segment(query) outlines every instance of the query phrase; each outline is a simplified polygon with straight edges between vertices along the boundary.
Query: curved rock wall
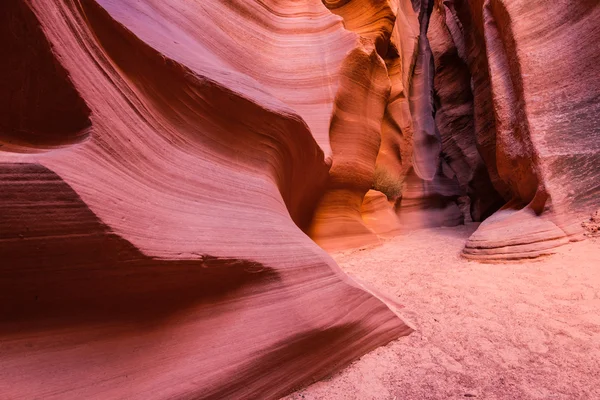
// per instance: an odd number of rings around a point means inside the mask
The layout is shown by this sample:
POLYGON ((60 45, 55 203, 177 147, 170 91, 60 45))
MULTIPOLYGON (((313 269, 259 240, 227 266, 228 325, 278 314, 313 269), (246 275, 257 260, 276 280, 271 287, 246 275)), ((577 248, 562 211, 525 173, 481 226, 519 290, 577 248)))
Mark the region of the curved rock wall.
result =
MULTIPOLYGON (((482 84, 489 80, 489 98, 481 101, 490 108, 478 115, 480 120, 494 120, 494 128, 479 132, 481 146, 487 154, 494 152, 494 157, 488 156, 487 165, 496 187, 508 201, 502 209, 484 222, 467 244, 465 254, 470 257, 489 259, 532 257, 552 253, 552 249, 570 240, 577 240, 580 234, 579 219, 595 209, 600 186, 597 178, 599 150, 597 146, 600 131, 596 122, 600 108, 598 101, 599 86, 593 77, 599 75, 597 41, 600 37, 600 7, 594 1, 558 2, 544 4, 513 0, 488 0, 473 2, 455 2, 463 21, 471 26, 471 48, 485 49, 487 70, 472 68, 482 84)), ((470 63, 474 66, 481 62, 481 53, 473 51, 470 63)))
POLYGON ((0 312, 0 393, 6 398, 174 398, 275 398, 334 371, 367 351, 410 332, 408 327, 367 289, 344 275, 324 251, 379 243, 379 238, 423 227, 457 225, 468 219, 483 222, 466 244, 464 255, 481 261, 549 255, 555 247, 579 238, 578 218, 597 209, 600 192, 599 70, 600 6, 593 0, 534 2, 522 0, 247 0, 191 2, 184 0, 4 0, 0 6, 0 49, 6 60, 0 72, 0 312), (70 378, 57 380, 55 370, 70 378))
POLYGON ((67 72, 54 58, 51 47, 34 16, 23 2, 7 1, 2 6, 0 18, 0 51, 3 56, 3 61, 0 66, 0 86, 2 93, 0 97, 0 149, 5 151, 24 152, 37 152, 79 142, 86 139, 88 134, 90 110, 74 88, 67 72))
MULTIPOLYGON (((273 94, 278 75, 251 64, 251 55, 236 61, 257 69, 255 78, 226 57, 246 29, 249 50, 256 31, 238 21, 239 33, 227 46, 211 48, 219 19, 202 19, 190 7, 204 8, 199 3, 150 1, 6 1, 0 7, 0 16, 36 35, 33 45, 11 55, 45 61, 36 73, 37 64, 24 61, 22 75, 41 78, 30 86, 28 95, 43 100, 21 119, 22 102, 2 130, 0 164, 0 398, 275 398, 332 372, 370 350, 411 331, 387 306, 345 275, 305 233, 329 176, 324 153, 290 98, 282 100, 273 94), (36 122, 50 114, 58 123, 51 139, 36 122), (59 102, 51 102, 45 84, 55 89, 59 102)), ((326 110, 338 71, 326 77, 318 67, 332 61, 325 56, 334 42, 343 52, 343 38, 355 40, 320 3, 307 3, 300 9, 291 1, 285 9, 290 17, 306 20, 304 47, 322 46, 319 58, 306 70, 319 78, 281 82, 280 92, 311 91, 325 96, 303 94, 316 101, 303 111, 307 120, 326 110), (286 86, 297 81, 297 89, 286 86)), ((214 3, 231 16, 239 15, 260 26, 250 11, 228 4, 214 3)), ((263 9, 257 2, 265 22, 276 18, 283 9, 263 9)), ((4 105, 18 90, 0 93, 4 105)), ((294 60, 280 58, 281 68, 294 60)))
MULTIPOLYGON (((579 219, 595 209, 599 192, 597 176, 598 111, 597 52, 599 9, 597 2, 579 1, 572 5, 562 2, 545 5, 515 0, 359 1, 323 1, 331 11, 343 18, 344 26, 375 46, 384 61, 391 88, 379 130, 381 142, 373 176, 372 189, 381 192, 394 204, 399 226, 405 229, 461 224, 465 218, 485 222, 467 243, 464 255, 478 259, 496 259, 532 257, 551 253, 555 247, 580 237, 579 219), (551 71, 556 83, 550 82, 546 71, 551 71)), ((371 210, 360 225, 358 201, 353 201, 352 212, 340 207, 327 209, 327 214, 339 222, 330 236, 340 238, 354 232, 363 232, 361 240, 338 240, 336 248, 374 243, 373 236, 365 233, 365 225, 377 227, 371 210)), ((359 177, 362 161, 354 157, 351 176, 359 177)))
POLYGON ((361 48, 356 48, 349 53, 342 67, 340 85, 334 105, 329 134, 333 158, 328 187, 316 211, 310 236, 325 249, 337 249, 347 247, 355 247, 377 241, 377 237, 363 225, 360 212, 362 202, 374 179, 376 160, 380 145, 380 127, 390 90, 390 85, 383 60, 377 53, 375 47, 367 43, 361 48))

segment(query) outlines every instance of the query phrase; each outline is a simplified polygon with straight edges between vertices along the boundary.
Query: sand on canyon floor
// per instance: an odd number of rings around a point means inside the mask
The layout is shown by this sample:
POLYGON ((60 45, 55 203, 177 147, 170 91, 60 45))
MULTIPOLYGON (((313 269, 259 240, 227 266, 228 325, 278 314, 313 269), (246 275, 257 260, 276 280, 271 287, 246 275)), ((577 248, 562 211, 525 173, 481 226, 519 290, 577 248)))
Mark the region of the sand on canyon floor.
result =
POLYGON ((391 239, 379 247, 334 254, 334 258, 346 272, 397 300, 405 307, 399 310, 403 317, 416 331, 409 336, 398 339, 365 355, 336 374, 288 396, 286 400, 313 399, 387 399, 391 400, 418 399, 600 399, 600 239, 590 239, 563 246, 556 255, 531 261, 500 264, 484 264, 464 259, 460 254, 465 241, 478 225, 472 224, 466 226, 415 231, 391 239))

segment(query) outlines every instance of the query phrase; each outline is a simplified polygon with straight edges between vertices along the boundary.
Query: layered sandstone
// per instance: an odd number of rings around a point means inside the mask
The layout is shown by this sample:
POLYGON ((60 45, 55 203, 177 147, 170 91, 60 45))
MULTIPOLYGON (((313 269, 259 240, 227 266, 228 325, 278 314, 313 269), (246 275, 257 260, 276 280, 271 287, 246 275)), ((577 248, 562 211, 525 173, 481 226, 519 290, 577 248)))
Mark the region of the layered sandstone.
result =
MULTIPOLYGON (((0 398, 274 398, 321 377, 374 348, 411 331, 388 307, 339 270, 329 256, 306 236, 315 206, 328 182, 328 123, 340 80, 347 51, 359 43, 320 2, 263 4, 246 2, 205 4, 185 1, 6 1, 0 7, 10 69, 2 75, 1 105, 0 206, 0 398)), ((370 54, 356 48, 357 62, 361 68, 370 64, 370 54)), ((371 73, 365 73, 363 83, 370 83, 371 73)), ((335 107, 344 108, 342 95, 335 107)))
POLYGON ((600 110, 598 99, 599 88, 595 78, 600 74, 597 41, 600 36, 600 7, 594 1, 558 2, 545 4, 514 0, 509 1, 488 0, 471 2, 459 2, 449 10, 458 22, 469 27, 470 62, 475 79, 488 88, 479 96, 488 109, 477 116, 481 120, 492 122, 479 124, 486 127, 477 133, 490 176, 497 177, 494 184, 507 201, 501 210, 485 221, 466 244, 465 255, 476 258, 497 259, 532 257, 552 253, 555 247, 580 237, 579 216, 590 213, 597 205, 600 183, 597 178, 600 153, 599 143, 600 129, 596 123, 600 110))
MULTIPOLYGON (((382 224, 410 229, 461 224, 464 220, 485 221, 466 244, 465 257, 483 260, 497 260, 538 256, 551 253, 558 246, 581 237, 580 220, 598 205, 599 185, 598 178, 598 85, 595 81, 598 72, 599 7, 593 2, 583 0, 570 5, 560 1, 548 6, 512 0, 365 1, 324 1, 327 7, 343 19, 345 27, 374 45, 385 64, 390 83, 390 93, 380 125, 380 143, 371 188, 384 194, 394 206, 398 221, 382 224), (557 82, 548 82, 548 70, 557 82)), ((368 204, 360 222, 360 201, 345 201, 350 207, 329 207, 325 213, 338 224, 328 235, 341 240, 324 242, 318 234, 313 237, 326 248, 333 242, 336 248, 376 243, 373 234, 373 212, 368 204), (343 236, 353 234, 354 240, 343 236)), ((353 163, 346 174, 358 179, 367 156, 359 157, 354 152, 353 163)), ((364 198, 365 189, 356 192, 369 204, 373 196, 364 198)))
POLYGON ((600 8, 594 0, 545 3, 520 0, 231 0, 5 0, 0 7, 0 50, 7 61, 0 66, 0 334, 0 398, 275 398, 331 372, 366 352, 411 330, 366 288, 345 276, 325 252, 380 243, 380 237, 405 234, 412 229, 484 221, 466 243, 464 256, 486 261, 537 257, 581 236, 581 218, 598 209, 600 192, 600 84, 600 8))

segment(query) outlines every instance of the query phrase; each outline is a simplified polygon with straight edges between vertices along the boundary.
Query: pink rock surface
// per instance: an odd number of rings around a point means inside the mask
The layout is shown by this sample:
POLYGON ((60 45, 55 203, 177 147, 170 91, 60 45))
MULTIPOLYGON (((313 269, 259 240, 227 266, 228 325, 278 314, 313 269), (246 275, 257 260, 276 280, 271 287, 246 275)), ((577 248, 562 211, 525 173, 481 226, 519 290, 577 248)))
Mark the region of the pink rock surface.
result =
MULTIPOLYGON (((300 114, 272 93, 280 72, 239 70, 254 57, 227 58, 231 54, 243 54, 236 39, 217 29, 219 12, 246 17, 237 21, 239 39, 262 21, 277 20, 283 9, 244 11, 244 1, 236 5, 215 4, 215 10, 185 1, 20 1, 2 2, 2 26, 19 26, 25 34, 11 36, 14 64, 23 56, 40 62, 39 75, 30 70, 39 64, 24 61, 18 82, 27 86, 27 106, 37 99, 39 106, 28 109, 17 101, 3 126, 0 160, 0 398, 275 398, 330 373, 365 352, 411 331, 390 309, 341 272, 334 262, 304 232, 329 175, 323 152, 300 115, 318 125, 318 109, 327 113, 327 97, 303 94, 314 100, 300 114), (19 47, 24 35, 33 35, 27 49, 19 47), (57 121, 51 126, 38 123, 49 114, 57 121), (220 34, 229 44, 213 47, 220 34), (213 20, 201 13, 216 13, 213 20)), ((305 47, 335 42, 343 51, 343 38, 354 40, 319 2, 300 8, 290 2, 286 7, 291 23, 298 22, 291 39, 305 32, 305 47)), ((306 68, 320 76, 316 82, 299 80, 297 91, 328 93, 330 83, 316 61, 306 68)), ((0 95, 6 105, 21 89, 16 83, 0 95)), ((245 36, 246 52, 252 49, 253 38, 245 36)), ((302 73, 297 68, 281 88, 302 73)), ((278 31, 276 25, 262 28, 278 31)))
POLYGON ((600 101, 600 8, 595 0, 536 2, 521 0, 209 0, 4 0, 0 6, 0 52, 4 57, 0 77, 0 398, 275 398, 334 371, 364 353, 412 331, 380 299, 385 298, 346 276, 325 252, 378 244, 410 230, 462 224, 466 220, 483 221, 465 243, 464 257, 495 262, 553 254, 559 246, 582 237, 582 220, 600 207, 600 101))
MULTIPOLYGON (((494 217, 485 221, 466 244, 465 255, 477 258, 518 258, 552 253, 557 246, 578 238, 580 234, 578 216, 592 212, 597 204, 600 185, 597 179, 600 151, 597 145, 600 135, 599 126, 589 123, 598 117, 600 109, 597 99, 599 88, 593 77, 599 75, 597 43, 599 36, 600 9, 596 2, 580 1, 569 4, 558 2, 546 5, 516 0, 507 1, 485 0, 462 5, 463 20, 469 12, 472 18, 474 47, 485 49, 491 101, 487 113, 478 117, 489 120, 493 110, 494 128, 481 133, 483 139, 494 146, 495 160, 488 156, 491 177, 497 175, 502 184, 496 186, 509 202, 494 217)), ((474 72, 482 76, 487 74, 480 70, 474 72)))

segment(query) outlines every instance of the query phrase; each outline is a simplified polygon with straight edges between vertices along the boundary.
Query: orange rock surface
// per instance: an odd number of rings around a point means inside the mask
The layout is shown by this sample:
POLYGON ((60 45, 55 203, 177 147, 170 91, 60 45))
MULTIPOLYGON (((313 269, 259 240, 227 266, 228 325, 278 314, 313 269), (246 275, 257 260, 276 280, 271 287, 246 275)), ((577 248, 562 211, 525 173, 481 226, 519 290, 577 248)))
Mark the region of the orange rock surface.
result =
POLYGON ((326 252, 381 243, 380 239, 422 228, 458 225, 467 220, 482 222, 465 244, 463 256, 487 262, 552 254, 559 245, 582 238, 581 220, 600 207, 600 50, 600 8, 595 0, 545 2, 520 0, 4 0, 0 6, 0 51, 5 60, 0 66, 0 381, 0 398, 276 398, 327 375, 372 349, 412 331, 395 313, 393 302, 345 275, 326 252))

